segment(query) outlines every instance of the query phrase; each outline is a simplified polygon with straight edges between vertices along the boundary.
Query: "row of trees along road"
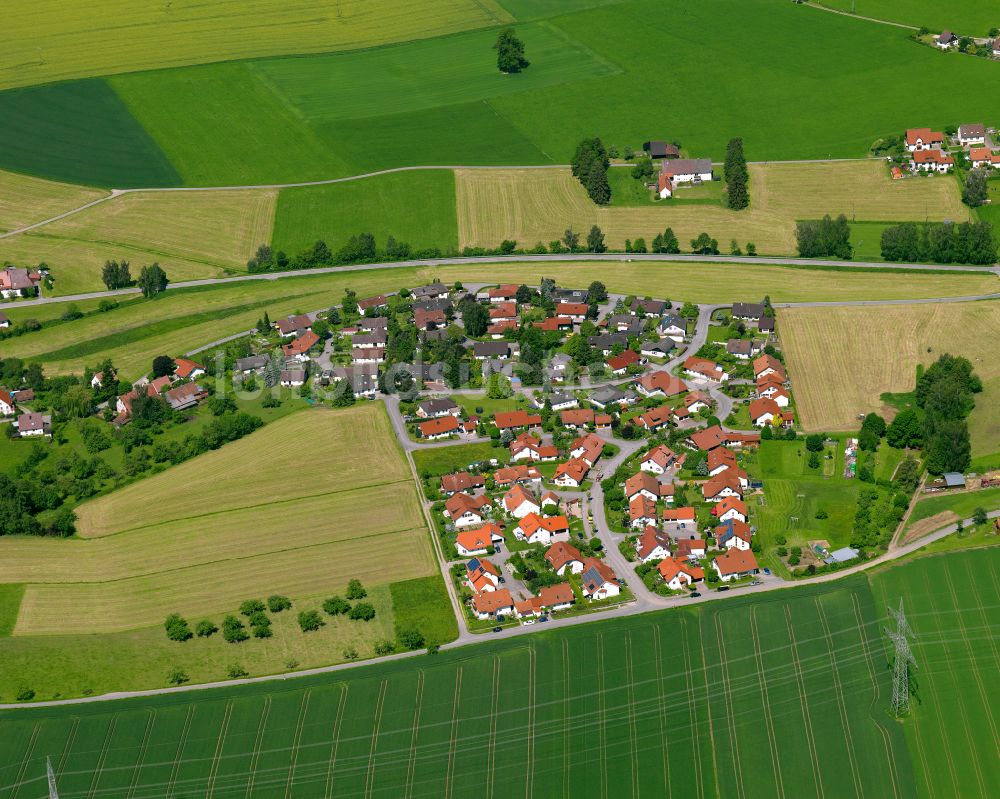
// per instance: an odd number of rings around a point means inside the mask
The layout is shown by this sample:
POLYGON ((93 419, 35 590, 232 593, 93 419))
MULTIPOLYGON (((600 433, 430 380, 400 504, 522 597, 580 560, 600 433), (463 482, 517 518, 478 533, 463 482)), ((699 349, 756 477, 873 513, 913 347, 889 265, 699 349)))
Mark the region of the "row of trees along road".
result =
POLYGON ((102 280, 109 291, 130 287, 134 285, 139 287, 144 297, 150 298, 165 290, 169 282, 166 273, 157 262, 143 267, 137 280, 132 280, 129 261, 118 261, 108 260, 102 268, 102 280))

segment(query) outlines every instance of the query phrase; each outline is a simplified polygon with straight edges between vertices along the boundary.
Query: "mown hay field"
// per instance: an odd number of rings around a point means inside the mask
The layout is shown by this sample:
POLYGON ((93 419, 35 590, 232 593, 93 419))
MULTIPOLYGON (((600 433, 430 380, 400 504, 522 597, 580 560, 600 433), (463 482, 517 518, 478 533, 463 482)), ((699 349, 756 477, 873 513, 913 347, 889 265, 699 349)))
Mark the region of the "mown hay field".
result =
POLYGON ((212 192, 166 192, 125 194, 30 232, 0 240, 0 258, 21 263, 47 262, 55 279, 55 294, 71 294, 104 289, 100 270, 106 260, 129 260, 135 278, 143 265, 158 261, 173 281, 217 277, 225 270, 245 271, 246 262, 259 245, 270 241, 278 192, 274 190, 239 190, 212 192))
POLYGON ((375 405, 361 405, 346 415, 325 408, 292 415, 267 426, 250 436, 81 506, 78 510, 78 533, 86 539, 166 522, 225 513, 230 510, 251 509, 304 497, 313 497, 384 484, 394 484, 411 478, 385 414, 375 405), (308 457, 308 479, 303 471, 308 457), (308 455, 302 448, 308 442, 308 455))
POLYGON ((45 220, 106 195, 105 191, 50 181, 9 172, 0 171, 0 234, 45 220))
POLYGON ((600 207, 591 202, 581 184, 566 169, 536 170, 456 170, 456 194, 460 245, 465 246, 496 247, 502 239, 513 239, 526 247, 560 238, 568 227, 585 234, 594 223, 602 229, 611 248, 623 248, 626 239, 645 238, 648 246, 654 236, 671 226, 685 251, 702 231, 717 239, 725 253, 734 238, 742 248, 752 241, 761 255, 795 255, 795 221, 845 213, 851 219, 881 221, 969 218, 969 211, 961 205, 957 182, 948 178, 892 182, 882 161, 816 164, 779 164, 751 165, 751 207, 736 213, 720 206, 673 204, 668 199, 658 206, 600 207))
POLYGON ((12 0, 4 6, 5 46, 0 57, 0 88, 30 85, 86 76, 112 74, 253 57, 362 48, 398 41, 436 36, 479 27, 487 27, 511 21, 511 17, 492 0, 381 0, 377 4, 361 0, 341 0, 332 4, 324 0, 210 0, 203 2, 184 1, 160 5, 133 0, 109 0, 96 14, 92 5, 81 0, 68 0, 55 4, 40 4, 22 0, 12 0))
POLYGON ((0 538, 0 583, 26 584, 14 635, 123 631, 157 624, 167 613, 208 614, 234 608, 246 595, 278 593, 300 598, 341 590, 353 576, 373 584, 433 575, 435 565, 414 485, 382 406, 364 405, 344 412, 312 408, 274 422, 258 433, 81 507, 81 533, 99 538, 62 540, 34 538, 0 538), (386 556, 400 561, 389 573, 385 570, 386 556))
POLYGON ((935 31, 945 29, 958 30, 971 36, 985 36, 989 30, 997 24, 996 8, 973 0, 951 0, 945 7, 933 0, 821 0, 820 5, 869 17, 896 22, 916 28, 925 26, 935 31))
POLYGON ((893 413, 879 400, 883 392, 907 392, 914 388, 917 364, 930 364, 944 353, 968 357, 984 383, 984 392, 976 397, 976 407, 970 418, 973 452, 976 456, 1000 451, 1000 360, 996 356, 996 343, 1000 338, 1000 301, 987 301, 966 303, 778 309, 779 329, 786 355, 800 418, 806 430, 846 430, 858 427, 858 414, 874 411, 893 413))

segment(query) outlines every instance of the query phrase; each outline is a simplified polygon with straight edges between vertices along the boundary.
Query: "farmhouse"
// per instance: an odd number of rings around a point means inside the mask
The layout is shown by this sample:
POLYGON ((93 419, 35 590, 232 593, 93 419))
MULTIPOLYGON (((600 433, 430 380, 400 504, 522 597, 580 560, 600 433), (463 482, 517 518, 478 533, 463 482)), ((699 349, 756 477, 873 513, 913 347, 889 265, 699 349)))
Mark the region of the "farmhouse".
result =
POLYGON ((546 551, 544 556, 557 574, 561 576, 565 574, 567 570, 572 574, 580 574, 583 570, 584 563, 581 553, 569 543, 557 541, 546 551))
POLYGON ((984 125, 980 123, 974 124, 964 124, 959 127, 957 133, 959 143, 964 147, 981 146, 985 145, 986 141, 986 130, 984 125))
POLYGON ((934 37, 935 45, 942 50, 946 50, 958 44, 959 38, 953 33, 945 29, 940 35, 934 37))
POLYGON ((695 356, 690 356, 685 361, 683 365, 683 369, 685 373, 692 376, 706 379, 717 382, 722 382, 728 379, 728 375, 725 371, 722 366, 712 361, 695 356))
POLYGON ((535 513, 530 513, 524 516, 514 530, 515 537, 530 544, 542 544, 547 545, 557 541, 569 541, 569 524, 566 516, 553 516, 543 517, 535 513))
POLYGON ((521 519, 529 514, 537 514, 541 509, 539 504, 533 495, 527 492, 519 483, 507 491, 503 498, 503 505, 506 512, 516 518, 521 519))
POLYGON ((51 416, 33 412, 26 412, 19 416, 14 424, 19 436, 23 437, 42 436, 51 436, 51 416))
POLYGON ((711 181, 713 177, 713 170, 711 160, 707 159, 677 159, 664 161, 661 167, 661 175, 666 177, 675 184, 680 183, 699 183, 705 181, 711 181))
POLYGON ((621 584, 611 567, 602 561, 594 558, 587 558, 584 563, 584 568, 581 574, 582 592, 585 597, 591 600, 599 600, 618 596, 621 591, 621 584))
POLYGON ((678 557, 664 559, 658 564, 657 569, 667 587, 673 590, 680 590, 704 578, 704 573, 702 568, 693 565, 686 559, 678 557))
POLYGON ((485 478, 480 475, 474 475, 467 472, 455 472, 457 473, 448 474, 441 476, 441 488, 442 492, 449 496, 457 492, 481 488, 485 487, 485 478))
POLYGON ((472 608, 474 613, 479 620, 486 620, 492 618, 499 619, 514 612, 514 603, 509 590, 505 587, 497 590, 476 594, 472 599, 472 608))
POLYGON ((418 425, 418 429, 422 438, 429 440, 435 440, 445 438, 451 435, 459 432, 460 424, 455 416, 448 415, 442 417, 434 418, 423 422, 418 425))
POLYGON ((7 299, 19 297, 26 297, 36 294, 41 280, 41 274, 37 272, 31 272, 27 269, 7 266, 0 273, 0 295, 7 299))
POLYGON ((919 151, 932 148, 940 149, 943 143, 944 137, 943 133, 931 131, 929 128, 920 128, 906 130, 906 143, 907 149, 911 152, 919 151))
POLYGON ((722 581, 726 582, 755 574, 760 571, 755 557, 751 551, 736 548, 732 548, 713 559, 712 563, 722 581))
POLYGON ((933 150, 919 150, 913 153, 912 158, 912 169, 915 171, 935 171, 941 173, 949 172, 954 166, 954 159, 941 151, 932 149, 933 150))
POLYGON ((466 527, 474 525, 481 525, 484 521, 484 510, 490 506, 490 499, 486 496, 475 497, 463 492, 457 492, 446 501, 444 515, 450 519, 457 527, 466 527))
POLYGON ((670 556, 672 542, 669 537, 654 525, 648 525, 636 540, 635 544, 636 554, 640 562, 644 563, 661 560, 670 556))

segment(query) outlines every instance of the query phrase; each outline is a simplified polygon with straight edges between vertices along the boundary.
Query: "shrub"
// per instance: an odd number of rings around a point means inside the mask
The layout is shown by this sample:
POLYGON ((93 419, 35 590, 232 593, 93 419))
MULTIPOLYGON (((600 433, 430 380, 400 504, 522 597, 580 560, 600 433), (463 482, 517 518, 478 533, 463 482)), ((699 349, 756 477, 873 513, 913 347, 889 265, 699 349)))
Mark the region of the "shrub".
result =
POLYGON ((190 680, 189 676, 184 670, 178 667, 174 667, 168 674, 168 681, 173 685, 180 685, 190 680))
POLYGON ((298 614, 298 622, 303 632, 318 631, 325 623, 317 610, 310 611, 303 611, 298 614))
POLYGON ((353 579, 349 581, 346 593, 347 599, 354 600, 365 598, 367 593, 362 584, 358 579, 353 579))
POLYGON ((173 641, 182 642, 189 639, 193 636, 187 621, 178 614, 170 614, 166 619, 164 625, 166 632, 168 638, 173 641))
POLYGON ((24 702, 32 700, 36 695, 34 690, 28 687, 22 687, 18 689, 16 696, 17 701, 24 702))
POLYGON ((209 637, 218 631, 218 627, 210 620, 201 620, 196 627, 196 634, 200 637, 209 637))
POLYGON ((350 609, 349 616, 353 620, 358 620, 369 621, 375 617, 375 608, 369 603, 363 602, 359 602, 350 609))
POLYGON ((253 628, 253 633, 254 637, 260 639, 269 638, 273 636, 273 632, 269 623, 266 625, 255 625, 253 628))
POLYGON ((292 602, 288 597, 280 595, 273 595, 267 598, 268 609, 273 613, 277 613, 292 608, 292 602))
POLYGON ((240 679, 248 676, 248 672, 244 668, 244 667, 238 664, 234 664, 228 667, 227 674, 230 679, 240 679))
POLYGON ((386 640, 382 640, 375 643, 374 648, 375 654, 378 656, 385 656, 394 653, 396 648, 393 642, 386 640))
POLYGON ((242 621, 238 617, 231 615, 227 615, 223 621, 222 627, 224 640, 230 643, 238 643, 247 640, 249 636, 242 621))
POLYGON ((337 615, 350 613, 351 605, 340 596, 334 596, 327 599, 323 602, 323 610, 330 615, 337 615))
POLYGON ((421 648, 425 644, 425 639, 422 633, 417 628, 406 628, 399 631, 397 636, 400 643, 409 650, 413 650, 421 648))
POLYGON ((251 599, 243 602, 240 606, 239 610, 242 615, 250 617, 255 613, 265 611, 265 606, 262 601, 255 599, 251 599))
POLYGON ((823 520, 828 518, 828 513, 823 509, 818 509, 815 514, 815 519, 823 520))
POLYGON ((270 620, 263 611, 256 611, 248 617, 248 622, 253 626, 270 626, 270 620))

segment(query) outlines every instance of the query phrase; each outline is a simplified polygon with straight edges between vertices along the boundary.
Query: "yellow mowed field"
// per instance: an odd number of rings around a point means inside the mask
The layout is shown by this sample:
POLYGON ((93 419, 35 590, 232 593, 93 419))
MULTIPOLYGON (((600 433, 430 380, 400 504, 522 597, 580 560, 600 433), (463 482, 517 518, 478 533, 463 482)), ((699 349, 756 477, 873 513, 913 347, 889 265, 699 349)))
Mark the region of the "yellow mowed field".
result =
POLYGON ((799 415, 806 430, 845 430, 858 428, 857 414, 875 411, 889 412, 878 397, 885 392, 905 392, 913 389, 918 364, 929 364, 945 353, 968 357, 984 383, 984 392, 976 396, 976 407, 969 421, 974 456, 1000 451, 1000 360, 995 352, 1000 336, 1000 300, 967 303, 845 308, 801 308, 778 310, 778 328, 785 351, 799 415))
POLYGON ((40 3, 29 0, 7 0, 3 10, 4 46, 0 51, 0 89, 95 75, 102 75, 264 56, 336 51, 441 35, 510 22, 513 18, 492 0, 285 0, 179 0, 157 4, 142 0, 107 0, 96 14, 94 4, 81 0, 40 3))
MULTIPOLYGON (((55 182, 4 171, 0 171, 0 234, 42 221, 107 195, 106 191, 55 182)), ((33 263, 44 259, 33 259, 33 263)))
POLYGON ((271 241, 277 195, 277 190, 236 190, 212 192, 151 192, 124 194, 61 220, 26 233, 0 240, 0 259, 30 264, 45 261, 53 272, 56 294, 70 294, 104 289, 100 272, 105 260, 129 260, 135 278, 143 265, 158 261, 173 281, 217 277, 226 269, 244 271, 246 262, 259 245, 271 241))
POLYGON ((254 509, 303 497, 316 497, 371 486, 396 483, 412 479, 385 414, 379 405, 360 405, 347 415, 324 407, 288 416, 239 441, 85 504, 78 509, 78 534, 86 539, 176 520, 220 516, 231 510, 254 509))
POLYGON ((560 285, 585 286, 594 280, 600 280, 613 292, 704 303, 727 303, 735 301, 758 301, 767 294, 774 303, 793 302, 903 299, 980 295, 1000 292, 1000 280, 992 273, 957 272, 944 274, 913 272, 830 270, 759 264, 728 264, 627 261, 623 255, 621 261, 473 265, 436 267, 422 271, 424 279, 436 278, 449 283, 459 280, 492 284, 503 282, 538 284, 542 276, 552 278, 560 285))
POLYGON ((202 615, 232 611, 244 598, 280 593, 295 600, 340 592, 354 576, 373 586, 434 574, 436 566, 416 489, 382 405, 368 404, 345 410, 311 409, 280 419, 255 434, 80 508, 81 531, 90 539, 0 538, 0 583, 26 583, 14 635, 48 635, 129 630, 157 624, 170 612, 202 615))
POLYGON ((796 253, 795 221, 843 213, 853 220, 884 221, 966 219, 970 212, 961 204, 957 184, 949 178, 920 180, 892 181, 881 161, 810 164, 779 164, 751 165, 751 208, 737 213, 716 205, 673 204, 668 200, 654 206, 598 207, 590 201, 581 185, 567 169, 519 170, 456 170, 456 195, 460 246, 495 247, 503 239, 513 239, 527 247, 561 238, 568 226, 585 235, 594 223, 602 229, 611 248, 623 248, 625 240, 644 237, 648 243, 668 226, 673 229, 685 251, 691 240, 705 231, 718 240, 724 252, 733 238, 743 247, 753 241, 761 255, 787 255, 796 253))

